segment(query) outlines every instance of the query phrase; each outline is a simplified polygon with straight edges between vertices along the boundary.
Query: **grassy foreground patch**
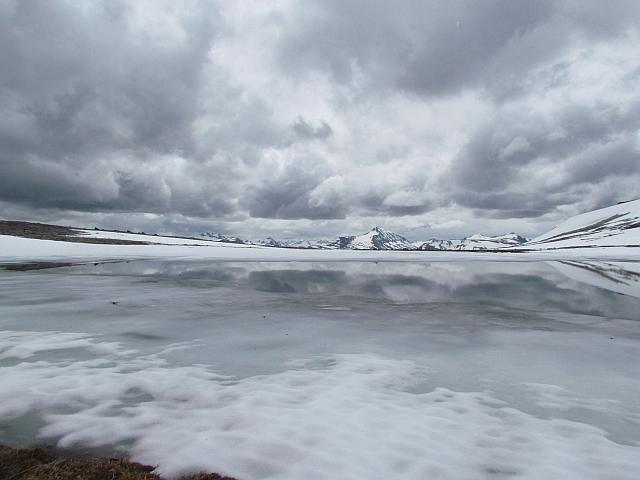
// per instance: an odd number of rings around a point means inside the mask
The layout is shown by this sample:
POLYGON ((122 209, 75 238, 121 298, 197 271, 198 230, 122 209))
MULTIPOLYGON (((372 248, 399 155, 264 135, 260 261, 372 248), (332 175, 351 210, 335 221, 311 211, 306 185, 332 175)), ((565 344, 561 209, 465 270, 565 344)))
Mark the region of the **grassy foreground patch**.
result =
MULTIPOLYGON (((144 465, 123 459, 109 458, 77 459, 69 459, 57 458, 44 449, 38 447, 18 449, 0 445, 0 480, 163 480, 160 476, 153 472, 154 467, 144 465)), ((233 479, 210 473, 198 473, 182 477, 180 480, 233 480, 233 479)))

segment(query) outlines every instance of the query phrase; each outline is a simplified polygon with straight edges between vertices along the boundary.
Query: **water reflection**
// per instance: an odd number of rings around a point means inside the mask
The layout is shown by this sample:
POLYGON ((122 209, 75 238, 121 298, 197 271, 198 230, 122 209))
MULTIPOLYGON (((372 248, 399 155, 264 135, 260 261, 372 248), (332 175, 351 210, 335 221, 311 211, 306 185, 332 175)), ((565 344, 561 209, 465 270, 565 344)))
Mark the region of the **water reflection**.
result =
POLYGON ((310 292, 337 293, 344 289, 348 283, 347 272, 345 271, 308 269, 310 270, 282 270, 260 271, 250 271, 248 278, 248 285, 258 291, 287 293, 298 292, 310 292))
POLYGON ((375 304, 380 307, 418 305, 441 309, 445 305, 471 306, 477 309, 510 310, 512 319, 525 312, 534 317, 546 312, 560 312, 603 317, 638 319, 640 291, 640 262, 467 262, 449 263, 442 262, 407 264, 346 262, 342 264, 330 263, 247 263, 141 261, 64 268, 66 274, 133 277, 134 281, 172 286, 202 288, 233 288, 236 293, 248 290, 282 296, 308 306, 323 304, 325 309, 343 310, 375 304))
POLYGON ((578 282, 606 289, 615 292, 636 297, 640 297, 640 262, 590 262, 562 261, 560 262, 549 262, 553 267, 568 277, 578 282))

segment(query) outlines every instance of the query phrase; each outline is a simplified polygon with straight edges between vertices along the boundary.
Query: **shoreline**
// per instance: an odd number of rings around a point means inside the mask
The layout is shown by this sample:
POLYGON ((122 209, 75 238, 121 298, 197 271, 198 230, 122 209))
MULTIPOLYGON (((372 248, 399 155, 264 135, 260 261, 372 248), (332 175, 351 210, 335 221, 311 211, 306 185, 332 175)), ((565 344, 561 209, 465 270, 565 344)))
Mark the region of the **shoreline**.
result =
MULTIPOLYGON (((80 477, 84 480, 170 480, 154 472, 156 467, 142 464, 131 461, 125 457, 108 457, 77 455, 73 455, 73 451, 62 451, 46 446, 36 446, 21 448, 14 448, 0 443, 0 479, 5 480, 76 480, 80 477)), ((232 478, 214 473, 197 472, 182 476, 177 480, 236 480, 232 478)))

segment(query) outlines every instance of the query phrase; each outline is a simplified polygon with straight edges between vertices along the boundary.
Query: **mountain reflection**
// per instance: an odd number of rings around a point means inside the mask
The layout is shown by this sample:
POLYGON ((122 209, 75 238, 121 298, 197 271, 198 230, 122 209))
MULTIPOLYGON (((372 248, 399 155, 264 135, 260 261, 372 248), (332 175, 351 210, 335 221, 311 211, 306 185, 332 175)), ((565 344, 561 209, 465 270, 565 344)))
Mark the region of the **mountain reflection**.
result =
POLYGON ((560 262, 548 262, 558 271, 575 281, 622 294, 640 298, 640 262, 604 262, 592 261, 588 262, 568 261, 562 261, 560 262))
POLYGON ((449 308, 463 309, 471 313, 489 309, 511 310, 511 319, 518 312, 525 317, 532 318, 542 314, 562 311, 583 315, 637 319, 640 294, 640 262, 488 262, 482 261, 413 263, 371 262, 237 262, 141 261, 126 263, 82 266, 65 269, 69 273, 104 276, 131 276, 145 283, 157 283, 179 287, 213 289, 233 289, 234 294, 247 299, 250 291, 266 295, 263 300, 277 301, 278 297, 299 299, 300 306, 320 304, 347 310, 377 304, 381 309, 398 307, 438 310, 449 308))

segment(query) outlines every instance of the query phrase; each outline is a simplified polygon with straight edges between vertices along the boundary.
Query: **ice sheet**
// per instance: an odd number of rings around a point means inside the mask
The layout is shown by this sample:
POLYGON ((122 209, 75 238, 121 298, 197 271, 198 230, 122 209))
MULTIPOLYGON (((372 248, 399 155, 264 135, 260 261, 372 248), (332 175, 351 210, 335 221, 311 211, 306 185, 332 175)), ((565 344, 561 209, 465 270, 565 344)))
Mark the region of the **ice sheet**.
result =
POLYGON ((151 260, 71 267, 34 272, 0 272, 0 441, 51 441, 67 446, 122 448, 139 461, 155 465, 168 476, 205 468, 244 479, 343 478, 347 479, 396 478, 494 479, 499 478, 632 479, 640 468, 640 388, 636 360, 640 351, 639 298, 571 278, 546 263, 478 262, 392 263, 229 263, 151 260))

